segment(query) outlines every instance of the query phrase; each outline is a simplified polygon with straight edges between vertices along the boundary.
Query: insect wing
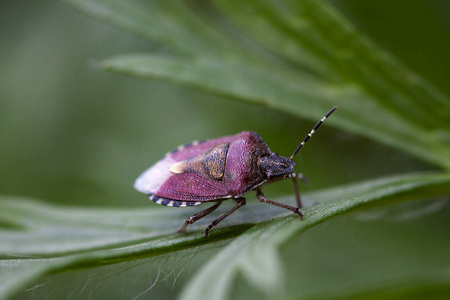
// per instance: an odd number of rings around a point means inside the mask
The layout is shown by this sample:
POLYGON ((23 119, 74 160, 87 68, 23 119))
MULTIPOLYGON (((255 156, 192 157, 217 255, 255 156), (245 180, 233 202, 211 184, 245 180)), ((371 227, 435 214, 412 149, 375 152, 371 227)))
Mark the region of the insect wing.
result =
POLYGON ((229 198, 226 186, 223 182, 204 177, 194 173, 184 173, 180 174, 172 175, 159 189, 156 194, 159 197, 181 201, 205 201, 218 199, 229 198))
MULTIPOLYGON (((155 194, 171 176, 175 175, 170 170, 172 165, 180 161, 188 159, 210 150, 218 145, 225 143, 230 142, 236 138, 236 134, 232 136, 228 136, 212 140, 202 141, 195 141, 178 147, 172 151, 166 154, 164 158, 148 169, 144 173, 139 176, 134 185, 135 189, 146 194, 155 194)), ((182 174, 177 174, 177 176, 182 174)))

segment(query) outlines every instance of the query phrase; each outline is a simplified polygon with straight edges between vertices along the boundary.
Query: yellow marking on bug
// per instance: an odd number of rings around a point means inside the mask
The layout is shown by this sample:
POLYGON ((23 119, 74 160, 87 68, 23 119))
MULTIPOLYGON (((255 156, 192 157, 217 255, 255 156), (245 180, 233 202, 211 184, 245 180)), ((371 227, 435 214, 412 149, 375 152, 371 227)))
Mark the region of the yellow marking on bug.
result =
POLYGON ((225 169, 226 158, 229 145, 228 143, 224 143, 217 146, 213 148, 209 151, 179 162, 174 163, 170 168, 170 172, 174 174, 191 173, 195 173, 216 180, 221 180, 224 175, 225 169))
POLYGON ((170 172, 174 173, 175 174, 180 174, 184 173, 184 169, 183 171, 184 165, 184 161, 179 161, 181 162, 178 162, 174 164, 170 167, 170 172))

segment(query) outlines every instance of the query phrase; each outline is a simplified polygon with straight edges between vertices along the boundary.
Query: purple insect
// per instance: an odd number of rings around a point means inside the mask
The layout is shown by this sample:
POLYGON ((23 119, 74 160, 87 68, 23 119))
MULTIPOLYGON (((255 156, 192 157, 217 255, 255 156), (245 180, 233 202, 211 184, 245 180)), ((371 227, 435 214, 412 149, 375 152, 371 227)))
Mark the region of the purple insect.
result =
POLYGON ((213 221, 205 230, 204 234, 207 238, 211 229, 246 203, 246 199, 242 196, 250 191, 255 190, 259 201, 290 210, 302 218, 300 193, 298 189, 297 178, 302 178, 302 175, 294 172, 295 163, 291 160, 320 126, 338 107, 335 106, 318 122, 289 158, 283 157, 271 151, 268 146, 257 133, 244 131, 236 135, 224 137, 212 140, 196 141, 183 145, 168 153, 165 157, 143 173, 136 181, 134 186, 138 191, 148 194, 150 199, 160 205, 179 207, 194 206, 209 202, 216 202, 214 205, 187 218, 178 232, 184 232, 187 226, 216 210, 224 200, 233 198, 237 203, 234 207, 213 221), (297 207, 273 201, 266 198, 260 188, 263 184, 275 182, 290 177, 293 181, 296 195, 297 207))

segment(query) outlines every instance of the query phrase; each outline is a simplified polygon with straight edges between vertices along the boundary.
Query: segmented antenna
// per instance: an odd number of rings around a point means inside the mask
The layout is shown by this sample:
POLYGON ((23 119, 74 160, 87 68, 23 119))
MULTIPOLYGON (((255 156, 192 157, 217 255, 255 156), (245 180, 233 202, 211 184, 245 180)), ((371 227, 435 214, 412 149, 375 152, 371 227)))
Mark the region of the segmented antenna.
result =
POLYGON ((337 106, 334 106, 319 122, 315 125, 311 131, 305 138, 298 147, 295 151, 291 156, 290 159, 292 159, 304 145, 318 129, 322 124, 337 108, 337 106))

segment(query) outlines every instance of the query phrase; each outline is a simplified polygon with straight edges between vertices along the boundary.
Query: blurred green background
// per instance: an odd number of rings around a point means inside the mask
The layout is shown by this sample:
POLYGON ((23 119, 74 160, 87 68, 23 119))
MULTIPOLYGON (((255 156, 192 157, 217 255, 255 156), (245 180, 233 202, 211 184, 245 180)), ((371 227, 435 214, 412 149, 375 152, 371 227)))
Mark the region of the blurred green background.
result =
MULTIPOLYGON (((2 1, 0 12, 0 67, 0 194, 30 196, 48 201, 79 205, 134 206, 149 205, 145 196, 133 191, 132 182, 142 171, 162 157, 165 153, 178 145, 197 139, 212 138, 248 130, 259 132, 273 150, 289 156, 313 124, 287 115, 244 103, 225 101, 215 97, 165 83, 146 81, 105 72, 97 68, 98 61, 116 54, 141 51, 158 51, 158 46, 91 19, 57 1, 2 1)), ((449 58, 450 4, 446 1, 348 1, 332 1, 344 13, 365 33, 407 65, 445 92, 450 93, 448 82, 449 58)), ((303 190, 311 190, 388 174, 434 168, 400 152, 325 126, 296 159, 298 167, 311 181, 303 190)), ((268 195, 292 193, 292 188, 289 182, 268 187, 268 195)))
MULTIPOLYGON (((133 182, 139 174, 176 146, 196 139, 213 138, 248 130, 257 131, 276 153, 289 156, 314 123, 259 106, 230 101, 166 83, 142 80, 103 71, 97 66, 101 60, 117 54, 142 51, 160 51, 159 46, 94 20, 58 1, 22 1, 0 1, 0 195, 27 196, 49 202, 80 206, 151 207, 155 209, 172 209, 152 204, 146 197, 133 189, 133 182)), ((346 288, 360 284, 363 290, 380 288, 370 284, 382 278, 389 287, 391 277, 407 278, 407 274, 423 268, 424 272, 439 273, 449 248, 448 229, 448 200, 407 203, 338 217, 308 231, 282 251, 281 258, 287 269, 286 298, 307 294, 339 297, 340 293, 357 293, 346 288)), ((413 0, 381 1, 333 0, 333 4, 369 37, 446 94, 450 94, 449 76, 450 64, 450 2, 413 0)), ((156 286, 142 297, 174 297, 208 259, 212 258, 229 241, 224 241, 165 255, 102 267, 47 276, 17 298, 103 298, 132 299, 159 281, 156 286)), ((311 183, 300 186, 304 192, 382 176, 437 168, 397 150, 335 129, 325 124, 296 158, 297 170, 305 174, 311 183)), ((403 299, 422 299, 449 293, 448 286, 439 282, 429 282, 431 294, 418 294, 403 299)), ((264 189, 271 198, 294 193, 290 182, 281 182, 264 189)), ((236 285, 234 293, 258 300, 261 296, 243 281, 236 285)), ((386 298, 397 299, 394 288, 386 298)), ((252 192, 248 199, 255 201, 252 192)))

